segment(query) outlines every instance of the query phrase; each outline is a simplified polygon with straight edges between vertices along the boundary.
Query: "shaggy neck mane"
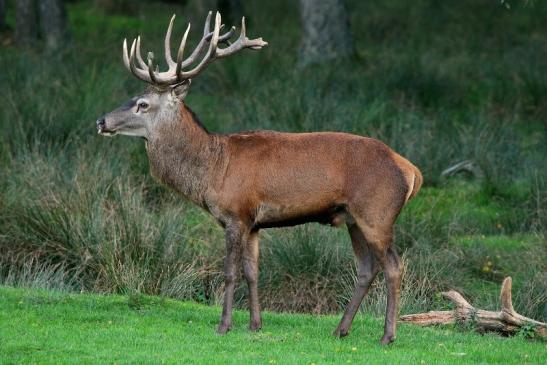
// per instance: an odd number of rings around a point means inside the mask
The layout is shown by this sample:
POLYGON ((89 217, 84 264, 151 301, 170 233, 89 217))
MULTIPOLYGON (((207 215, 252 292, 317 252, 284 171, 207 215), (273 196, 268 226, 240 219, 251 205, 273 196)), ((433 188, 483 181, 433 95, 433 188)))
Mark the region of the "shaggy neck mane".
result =
POLYGON ((181 107, 181 114, 185 113, 189 114, 189 119, 190 119, 198 126, 204 131, 209 134, 211 134, 210 133, 205 126, 199 119, 198 117, 191 108, 186 105, 183 104, 181 107))
POLYGON ((197 204, 205 207, 208 193, 207 189, 214 185, 214 180, 219 171, 223 171, 223 166, 225 162, 223 145, 219 136, 209 133, 190 108, 181 103, 177 114, 170 117, 174 120, 170 123, 163 123, 164 127, 158 130, 156 135, 148 142, 147 149, 152 175, 163 183, 172 188, 197 204))

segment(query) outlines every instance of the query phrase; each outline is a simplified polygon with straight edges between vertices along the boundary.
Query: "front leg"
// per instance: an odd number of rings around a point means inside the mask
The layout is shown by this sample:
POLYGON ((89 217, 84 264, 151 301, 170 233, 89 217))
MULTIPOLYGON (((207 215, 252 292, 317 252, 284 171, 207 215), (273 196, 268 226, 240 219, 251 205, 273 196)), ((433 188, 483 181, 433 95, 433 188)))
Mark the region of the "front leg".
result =
POLYGON ((240 260, 243 245, 248 235, 248 230, 241 225, 237 224, 230 224, 225 227, 226 250, 226 255, 224 263, 225 291, 222 315, 217 331, 220 334, 224 334, 230 330, 232 322, 232 313, 234 293, 237 276, 239 272, 238 267, 240 260))
POLYGON ((258 271, 259 250, 258 231, 254 231, 250 233, 243 249, 243 256, 242 260, 243 266, 243 271, 248 285, 249 295, 250 324, 249 329, 254 332, 261 329, 261 322, 257 284, 258 280, 258 271))

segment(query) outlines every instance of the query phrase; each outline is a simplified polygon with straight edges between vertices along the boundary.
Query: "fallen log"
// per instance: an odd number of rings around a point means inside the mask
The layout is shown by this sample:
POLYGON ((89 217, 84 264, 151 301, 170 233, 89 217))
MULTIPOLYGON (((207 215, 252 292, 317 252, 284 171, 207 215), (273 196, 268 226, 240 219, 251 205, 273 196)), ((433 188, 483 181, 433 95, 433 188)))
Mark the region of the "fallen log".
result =
POLYGON ((489 311, 474 308, 460 293, 453 290, 445 292, 441 295, 455 304, 456 308, 450 311, 432 311, 425 313, 421 313, 400 316, 400 321, 425 326, 457 323, 472 327, 479 332, 495 332, 506 335, 513 335, 521 331, 526 333, 543 339, 547 339, 547 323, 540 322, 526 317, 519 314, 514 310, 512 302, 512 281, 511 277, 506 277, 503 282, 500 295, 500 299, 502 307, 499 312, 489 311))

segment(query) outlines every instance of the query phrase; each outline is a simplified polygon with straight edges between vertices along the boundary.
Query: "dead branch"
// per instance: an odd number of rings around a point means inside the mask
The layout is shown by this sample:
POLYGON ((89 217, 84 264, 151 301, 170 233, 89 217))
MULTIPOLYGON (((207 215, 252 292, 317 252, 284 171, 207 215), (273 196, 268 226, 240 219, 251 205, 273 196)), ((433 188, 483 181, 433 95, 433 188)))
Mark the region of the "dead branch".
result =
POLYGON ((449 177, 461 172, 465 171, 471 174, 478 180, 484 179, 484 173, 482 169, 475 162, 471 160, 465 160, 460 162, 449 167, 442 171, 441 177, 449 177))
POLYGON ((523 316, 514 311, 512 300, 512 281, 511 277, 506 277, 503 282, 500 294, 500 300, 502 307, 499 312, 489 311, 474 308, 461 294, 453 290, 442 293, 443 297, 450 300, 457 307, 453 310, 449 311, 432 311, 424 313, 406 315, 400 316, 400 321, 425 326, 444 324, 451 324, 458 323, 472 326, 479 332, 495 332, 507 335, 514 335, 526 327, 533 331, 535 335, 543 339, 547 338, 547 324, 523 316))

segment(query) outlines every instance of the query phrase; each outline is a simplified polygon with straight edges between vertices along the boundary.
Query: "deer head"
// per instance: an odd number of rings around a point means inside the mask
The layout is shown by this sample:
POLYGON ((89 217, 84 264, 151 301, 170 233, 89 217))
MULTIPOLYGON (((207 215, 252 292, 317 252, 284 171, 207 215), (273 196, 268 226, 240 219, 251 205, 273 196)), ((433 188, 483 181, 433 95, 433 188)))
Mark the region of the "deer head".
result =
POLYGON ((148 139, 158 127, 165 127, 167 123, 175 121, 181 105, 188 92, 192 79, 205 69, 208 64, 217 59, 229 56, 245 48, 258 50, 268 44, 260 38, 250 39, 246 37, 245 18, 242 18, 240 35, 233 43, 229 41, 235 30, 234 26, 224 34, 220 34, 222 27, 220 13, 216 13, 214 27, 211 32, 210 25, 212 12, 209 12, 205 22, 202 38, 190 55, 185 60, 184 55, 185 47, 190 28, 189 23, 182 38, 176 57, 176 61, 172 59, 170 41, 175 15, 171 18, 164 41, 165 57, 168 67, 168 71, 160 72, 155 64, 153 54, 149 52, 146 63, 141 55, 140 36, 133 40, 130 51, 125 38, 123 42, 123 60, 126 67, 137 78, 152 85, 143 93, 134 97, 115 110, 99 118, 96 123, 99 134, 106 135, 120 134, 141 137, 148 139), (219 48, 220 43, 228 44, 225 48, 219 48), (202 53, 201 59, 197 62, 202 53))

